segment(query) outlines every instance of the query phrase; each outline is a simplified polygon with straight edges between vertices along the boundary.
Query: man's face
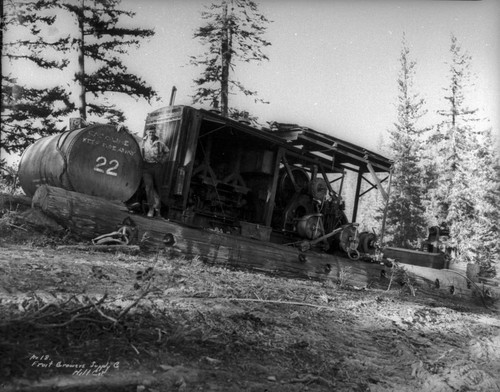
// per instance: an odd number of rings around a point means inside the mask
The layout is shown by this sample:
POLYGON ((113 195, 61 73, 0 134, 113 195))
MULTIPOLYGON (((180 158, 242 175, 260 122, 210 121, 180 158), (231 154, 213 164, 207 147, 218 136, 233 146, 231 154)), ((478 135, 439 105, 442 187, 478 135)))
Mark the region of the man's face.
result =
POLYGON ((153 129, 148 129, 147 132, 147 136, 150 138, 154 137, 155 135, 156 137, 156 131, 153 129))

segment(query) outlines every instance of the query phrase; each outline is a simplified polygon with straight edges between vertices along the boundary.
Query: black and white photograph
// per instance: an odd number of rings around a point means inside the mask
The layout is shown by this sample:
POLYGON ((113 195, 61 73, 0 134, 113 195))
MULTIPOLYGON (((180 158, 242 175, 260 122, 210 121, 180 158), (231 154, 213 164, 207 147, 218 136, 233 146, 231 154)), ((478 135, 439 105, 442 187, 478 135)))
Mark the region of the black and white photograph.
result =
POLYGON ((415 392, 500 391, 500 1, 489 0, 1 0, 0 229, 0 391, 255 392, 415 392))

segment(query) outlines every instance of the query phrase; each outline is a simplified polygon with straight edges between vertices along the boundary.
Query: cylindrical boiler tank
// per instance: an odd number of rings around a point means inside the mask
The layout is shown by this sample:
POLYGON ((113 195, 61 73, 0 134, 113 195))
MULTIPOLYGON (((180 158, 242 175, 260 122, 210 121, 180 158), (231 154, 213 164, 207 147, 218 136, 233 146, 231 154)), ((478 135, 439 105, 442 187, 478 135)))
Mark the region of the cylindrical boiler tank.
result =
POLYGON ((21 186, 28 196, 32 196, 39 185, 46 184, 68 190, 112 200, 126 201, 130 199, 140 185, 142 164, 142 159, 139 145, 132 135, 124 131, 117 132, 117 128, 111 125, 96 124, 87 127, 42 138, 26 149, 21 158, 19 169, 19 178, 21 186))

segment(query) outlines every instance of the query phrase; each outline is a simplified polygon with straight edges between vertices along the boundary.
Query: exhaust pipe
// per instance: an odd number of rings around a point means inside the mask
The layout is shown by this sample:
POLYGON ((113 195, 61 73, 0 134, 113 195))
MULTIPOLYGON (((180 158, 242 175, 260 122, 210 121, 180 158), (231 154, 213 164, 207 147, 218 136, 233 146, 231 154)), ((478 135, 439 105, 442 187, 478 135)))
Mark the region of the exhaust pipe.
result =
POLYGON ((177 89, 174 85, 172 88, 171 95, 170 99, 169 106, 173 106, 175 101, 175 97, 177 89))

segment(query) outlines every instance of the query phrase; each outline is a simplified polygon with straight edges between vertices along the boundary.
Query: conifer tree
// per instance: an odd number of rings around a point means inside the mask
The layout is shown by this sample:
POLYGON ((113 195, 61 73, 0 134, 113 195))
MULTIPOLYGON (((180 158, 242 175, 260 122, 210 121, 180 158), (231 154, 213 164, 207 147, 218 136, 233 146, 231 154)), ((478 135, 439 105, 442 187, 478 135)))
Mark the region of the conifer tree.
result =
POLYGON ((422 134, 426 128, 418 128, 418 120, 426 113, 423 109, 424 101, 415 91, 414 84, 414 78, 416 62, 410 59, 410 51, 405 38, 403 36, 403 45, 400 58, 401 67, 398 80, 398 90, 397 121, 390 133, 390 148, 392 152, 393 166, 393 173, 389 203, 387 207, 387 215, 386 232, 390 245, 402 247, 415 247, 425 233, 426 222, 424 216, 424 208, 422 204, 423 190, 422 170, 419 163, 422 146, 422 134))
POLYGON ((154 89, 138 76, 129 72, 123 61, 123 55, 128 54, 127 49, 131 46, 138 47, 141 39, 154 35, 154 31, 150 29, 123 27, 119 24, 123 17, 133 18, 134 12, 118 9, 121 0, 54 0, 44 0, 49 6, 64 10, 77 24, 77 33, 71 38, 71 45, 78 53, 78 64, 75 79, 79 86, 80 91, 77 106, 81 117, 86 120, 87 114, 92 114, 100 118, 105 117, 111 122, 124 122, 124 112, 108 101, 108 93, 114 94, 118 93, 127 95, 137 99, 143 98, 149 101, 157 95, 154 89), (95 100, 87 99, 92 96, 95 100))
POLYGON ((123 27, 119 24, 124 17, 132 18, 135 14, 118 8, 121 0, 35 0, 23 2, 11 0, 6 4, 7 11, 2 19, 2 31, 10 36, 15 36, 19 27, 29 30, 28 38, 18 39, 3 44, 2 56, 14 61, 30 61, 40 67, 41 72, 45 69, 62 69, 74 66, 69 59, 74 51, 78 52, 78 62, 74 68, 74 80, 61 79, 61 85, 40 90, 29 86, 19 85, 15 76, 9 75, 2 79, 2 147, 7 151, 21 151, 40 136, 56 132, 63 128, 61 124, 62 117, 77 108, 81 117, 86 120, 87 114, 95 115, 100 122, 104 119, 114 123, 124 122, 125 118, 123 112, 108 99, 110 95, 125 94, 136 99, 143 98, 149 101, 156 96, 156 92, 139 77, 129 72, 123 60, 131 46, 138 46, 141 40, 154 34, 153 30, 128 27, 123 27), (59 23, 66 24, 72 17, 76 28, 71 35, 57 38, 51 37, 51 42, 46 41, 41 25, 51 25, 55 31, 59 23), (71 94, 71 86, 76 83, 80 91, 75 104, 71 94), (59 57, 49 57, 51 47, 59 57))
POLYGON ((265 102, 257 97, 257 92, 249 90, 233 77, 236 62, 260 62, 268 59, 261 49, 271 44, 263 38, 269 21, 258 9, 257 4, 251 0, 222 0, 212 4, 202 13, 202 19, 207 22, 195 31, 194 36, 208 49, 201 55, 191 57, 190 64, 196 66, 203 66, 203 71, 199 78, 195 79, 196 93, 193 97, 193 103, 210 103, 212 107, 219 108, 219 102, 222 114, 226 116, 230 113, 229 96, 234 91, 239 91, 245 95, 254 97, 255 102, 265 102))
POLYGON ((493 274, 500 260, 500 213, 498 209, 500 202, 500 175, 498 151, 494 147, 490 129, 477 133, 472 133, 468 135, 471 139, 466 144, 472 147, 465 151, 461 151, 461 158, 454 173, 451 190, 449 194, 450 200, 447 221, 451 227, 451 239, 450 243, 456 250, 456 260, 465 262, 478 264, 481 268, 483 274, 493 274))
MULTIPOLYGON (((58 132, 61 125, 62 117, 74 110, 74 106, 71 102, 69 93, 61 86, 48 86, 44 88, 36 88, 27 86, 14 75, 2 72, 1 130, 0 148, 8 153, 18 153, 22 151, 38 138, 58 132)), ((9 64, 13 66, 21 68, 27 64, 34 64, 42 70, 63 69, 69 64, 68 60, 60 59, 60 53, 65 51, 69 42, 69 37, 62 37, 56 40, 47 41, 40 34, 41 28, 53 25, 56 16, 41 15, 40 10, 40 3, 36 1, 18 2, 11 0, 3 4, 1 23, 2 33, 2 59, 5 65, 9 64)))
POLYGON ((429 192, 430 208, 432 215, 440 221, 446 221, 453 200, 450 196, 454 185, 458 179, 456 176, 459 164, 463 161, 466 153, 475 148, 476 143, 472 124, 478 120, 475 116, 477 109, 472 109, 468 107, 466 99, 467 90, 472 87, 470 82, 472 76, 470 70, 471 56, 463 50, 456 37, 452 35, 450 48, 451 56, 449 85, 445 89, 445 94, 444 98, 447 102, 448 108, 437 111, 444 119, 436 128, 428 141, 428 151, 432 153, 432 169, 428 171, 429 181, 429 192))
POLYGON ((492 270, 499 257, 499 215, 498 211, 500 182, 498 164, 498 155, 491 137, 491 130, 481 130, 475 108, 470 108, 467 104, 467 93, 472 86, 471 79, 471 56, 463 50, 456 37, 452 35, 451 42, 450 84, 446 90, 445 98, 449 107, 438 112, 445 118, 429 140, 429 147, 435 146, 434 183, 429 191, 430 209, 434 214, 447 223, 450 228, 450 246, 455 249, 455 261, 478 263, 485 270, 492 270))
POLYGON ((479 190, 479 201, 476 206, 478 213, 478 219, 481 224, 478 236, 482 239, 478 247, 478 262, 482 270, 482 275, 497 275, 500 262, 500 157, 500 153, 492 136, 492 129, 487 129, 483 134, 481 146, 477 151, 477 168, 481 171, 478 182, 476 180, 476 186, 479 190))

